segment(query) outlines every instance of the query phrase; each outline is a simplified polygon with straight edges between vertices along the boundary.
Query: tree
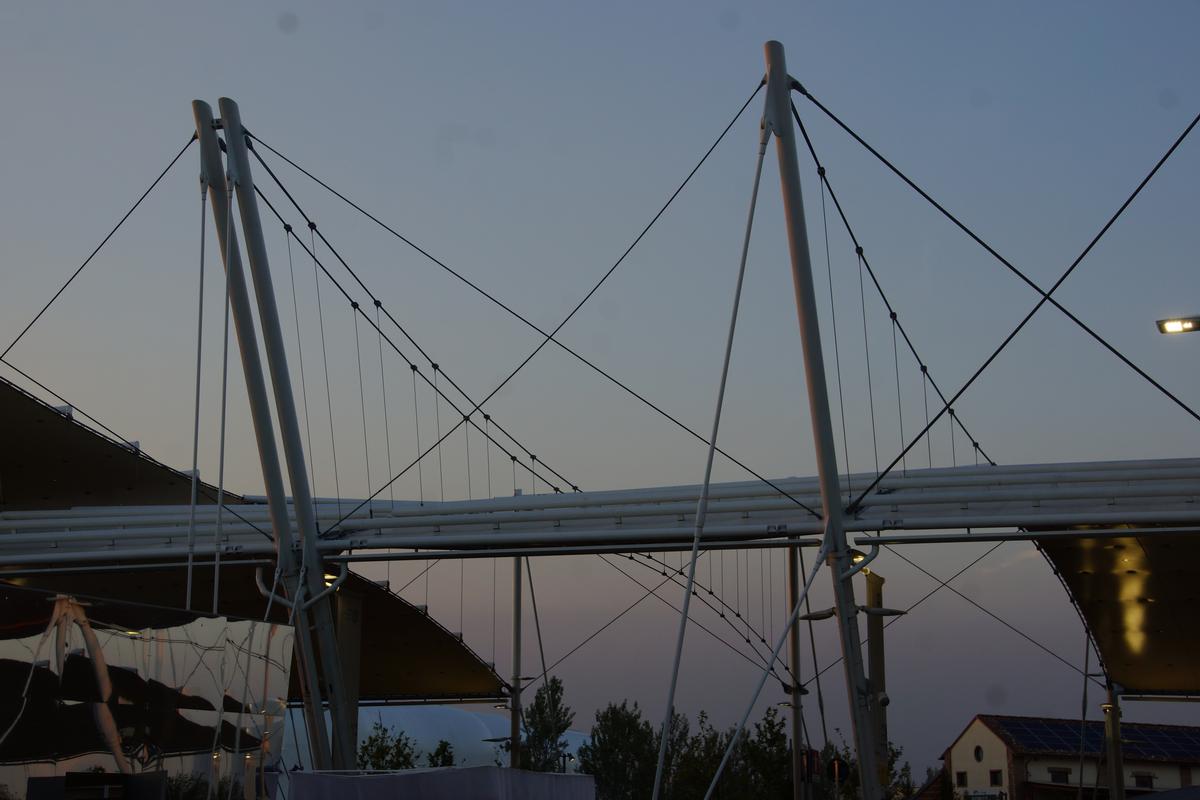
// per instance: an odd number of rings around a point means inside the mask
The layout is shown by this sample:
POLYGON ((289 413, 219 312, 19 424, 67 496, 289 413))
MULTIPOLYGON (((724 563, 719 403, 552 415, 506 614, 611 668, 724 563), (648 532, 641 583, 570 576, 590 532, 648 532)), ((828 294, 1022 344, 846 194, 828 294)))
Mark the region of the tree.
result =
POLYGON ((563 683, 558 677, 551 677, 536 692, 533 702, 526 708, 523 720, 524 735, 521 752, 521 768, 544 772, 560 772, 567 750, 567 741, 562 738, 574 720, 575 714, 563 701, 563 683))
POLYGON ((625 700, 619 706, 612 703, 602 710, 597 711, 589 739, 579 750, 580 770, 595 777, 598 800, 632 800, 650 796, 657 760, 657 737, 650 723, 644 719, 636 702, 630 707, 625 700))
POLYGON ((430 768, 445 767, 453 767, 455 764, 454 753, 452 745, 447 740, 439 740, 435 750, 426 756, 427 763, 430 768))
POLYGON ((744 736, 739 745, 741 759, 745 767, 745 783, 751 797, 792 797, 791 747, 784 720, 775 707, 767 708, 762 720, 754 724, 754 736, 744 736))
MULTIPOLYGON (((826 766, 835 756, 845 764, 845 776, 835 785, 827 780, 818 784, 814 794, 814 800, 857 800, 860 794, 859 788, 860 784, 856 757, 854 752, 841 736, 841 732, 837 731, 840 740, 840 746, 835 746, 833 742, 828 743, 822 751, 821 763, 826 766)), ((910 766, 907 761, 900 765, 902 749, 889 742, 888 749, 888 779, 883 792, 885 800, 903 800, 913 795, 914 791, 910 766)))
POLYGON ((359 748, 357 756, 357 765, 359 769, 370 770, 389 770, 410 769, 414 767, 417 754, 413 741, 402 732, 397 733, 384 726, 382 721, 376 721, 372 727, 371 732, 359 748))

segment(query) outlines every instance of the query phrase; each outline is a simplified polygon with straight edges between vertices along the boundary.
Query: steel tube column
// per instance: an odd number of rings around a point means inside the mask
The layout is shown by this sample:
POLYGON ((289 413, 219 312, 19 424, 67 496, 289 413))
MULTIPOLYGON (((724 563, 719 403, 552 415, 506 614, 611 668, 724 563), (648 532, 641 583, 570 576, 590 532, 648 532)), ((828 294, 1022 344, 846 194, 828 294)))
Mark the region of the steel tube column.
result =
POLYGON ((1108 761, 1108 776, 1109 800, 1125 800, 1126 794, 1125 789, 1121 732, 1120 687, 1110 681, 1107 686, 1108 702, 1104 705, 1106 746, 1108 761))
MULTIPOLYGON (((230 309, 234 322, 267 497, 276 560, 285 592, 292 598, 298 597, 298 581, 291 540, 291 526, 265 380, 245 275, 235 232, 231 230, 227 184, 211 110, 208 103, 196 99, 192 106, 201 152, 202 167, 208 183, 214 222, 227 275, 230 309)), ((298 608, 295 616, 297 657, 310 750, 316 767, 322 769, 330 767, 329 745, 322 707, 322 697, 317 676, 316 657, 310 637, 304 634, 308 629, 306 611, 298 608)))
MULTIPOLYGON (((803 688, 800 679, 800 655, 801 651, 800 622, 798 618, 789 628, 789 664, 792 676, 789 694, 791 722, 793 800, 801 800, 806 796, 803 763, 808 745, 803 736, 802 699, 803 688)), ((799 547, 791 545, 788 549, 788 608, 795 608, 800 599, 798 595, 801 585, 799 560, 800 552, 799 547)))
POLYGON ((518 556, 513 559, 514 573, 512 683, 510 693, 511 718, 510 725, 510 768, 520 769, 521 673, 522 601, 522 558, 518 556))
MULTIPOLYGON (((878 765, 881 784, 886 785, 888 776, 889 746, 887 730, 886 668, 885 663, 884 619, 882 614, 876 613, 867 616, 869 686, 872 694, 878 765)), ((883 596, 884 578, 870 569, 863 569, 866 580, 866 605, 868 609, 883 609, 883 596)))
MULTIPOLYGON (((221 98, 219 102, 229 155, 230 172, 238 197, 238 203, 255 290, 282 441, 291 485, 294 511, 303 549, 302 579, 307 596, 314 597, 323 591, 323 571, 316 545, 318 534, 295 402, 258 208, 245 137, 237 104, 229 98, 221 98)), ((311 606, 311 617, 329 705, 333 731, 332 760, 334 769, 354 769, 357 742, 353 740, 351 716, 358 712, 346 702, 341 664, 336 645, 331 598, 325 597, 311 606)))
POLYGON ((769 41, 764 46, 767 69, 766 107, 763 122, 775 137, 792 269, 824 515, 829 568, 831 572, 842 647, 846 683, 864 800, 881 800, 872 718, 871 698, 864 673, 853 586, 846 574, 852 566, 845 535, 836 457, 801 189, 794 128, 790 113, 791 78, 788 74, 783 47, 779 42, 769 41))

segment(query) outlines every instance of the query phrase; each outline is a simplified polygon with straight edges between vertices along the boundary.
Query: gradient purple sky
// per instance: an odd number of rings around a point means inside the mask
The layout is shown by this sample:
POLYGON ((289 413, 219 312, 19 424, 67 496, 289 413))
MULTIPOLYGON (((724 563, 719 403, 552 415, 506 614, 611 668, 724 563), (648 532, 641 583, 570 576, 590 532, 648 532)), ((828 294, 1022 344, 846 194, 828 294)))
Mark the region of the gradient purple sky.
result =
MULTIPOLYGON (((761 42, 781 39, 794 76, 1044 286, 1055 279, 1200 108, 1197 3, 654 4, 282 3, 163 5, 147 2, 112 5, 46 3, 0 7, 0 55, 7 122, 0 130, 0 235, 5 243, 0 319, 7 344, 191 134, 190 100, 236 97, 246 125, 542 326, 554 326, 615 260, 713 140, 762 76, 761 42)), ((194 150, 9 358, 171 465, 189 466, 199 217, 194 150)), ((563 332, 564 340, 699 430, 711 416, 761 111, 757 101, 651 234, 563 332)), ((1052 310, 1043 310, 957 407, 982 444, 1001 463, 1195 455, 1200 428, 1052 310)), ((1034 295, 801 102, 821 155, 888 293, 939 383, 956 388, 1037 300, 1034 295)), ((1079 675, 944 590, 888 631, 891 732, 918 769, 932 763, 975 712, 1078 715, 1079 675)), ((1200 395, 1200 340, 1157 336, 1154 318, 1200 311, 1199 144, 1189 140, 1060 292, 1059 299, 1182 397, 1200 395)), ((575 484, 594 489, 699 482, 704 448, 549 347, 490 404, 490 413, 575 484)), ((815 472, 773 158, 762 193, 720 444, 767 475, 808 475, 815 472)), ((287 169, 280 173, 354 267, 449 373, 476 397, 487 392, 538 343, 526 329, 287 169)), ((675 615, 651 598, 561 666, 580 728, 606 700, 637 699, 657 719, 666 693, 675 615)), ((954 585, 1072 662, 1083 661, 1083 632, 1057 581, 1032 547, 1005 545, 954 585)), ((354 497, 379 484, 386 460, 376 343, 367 337, 370 482, 366 478, 351 316, 324 285, 340 488, 354 497)), ((534 561, 546 654, 552 661, 641 594, 629 580, 593 557, 534 561)), ((872 464, 858 277, 846 236, 831 226, 830 242, 852 469, 872 464)), ((749 665, 694 628, 689 636, 678 706, 728 725, 740 714, 756 676, 749 665)), ((507 665, 509 565, 466 564, 465 640, 490 660, 496 607, 496 661, 507 665)), ((318 491, 335 493, 310 262, 296 260, 318 491)), ((877 296, 866 297, 882 460, 900 447, 889 327, 877 296)), ((221 287, 211 260, 206 307, 203 475, 215 477, 221 287)), ((230 485, 262 491, 240 377, 233 369, 230 485)), ((388 389, 394 463, 407 462, 415 448, 408 369, 389 357, 388 389)), ((459 566, 442 564, 432 573, 430 608, 451 630, 459 627, 459 566)), ((928 577, 884 554, 888 605, 906 606, 932 588, 928 577)), ((929 571, 948 576, 982 551, 968 545, 905 551, 929 571)), ((446 497, 467 496, 463 439, 457 434, 443 453, 446 497)), ((815 261, 824 268, 818 184, 806 160, 805 189, 815 261)), ((923 415, 916 365, 900 360, 906 431, 923 415)), ((847 726, 838 670, 823 683, 831 735, 847 726)), ((1194 720, 1194 709, 1130 705, 1127 719, 1194 720)), ((277 287, 288 288, 283 232, 269 230, 277 287)), ((475 437, 471 494, 485 494, 485 453, 475 437)), ((828 622, 816 628, 821 665, 837 653, 828 622)), ((949 430, 937 428, 933 464, 951 463, 949 430)), ((782 563, 771 574, 775 626, 782 614, 782 563)), ((494 459, 493 494, 511 493, 511 474, 494 459)), ((833 345, 826 281, 818 271, 827 349, 833 345)), ((422 395, 422 441, 433 441, 432 400, 422 395)), ((425 497, 440 496, 435 460, 423 471, 425 497)), ((758 556, 753 556, 751 608, 760 617, 758 556)), ((413 474, 395 484, 396 498, 418 497, 413 474)), ((745 478, 736 467, 718 463, 717 480, 745 478)), ((525 671, 538 670, 530 625, 525 671)), ((423 582, 405 594, 424 603, 423 582)), ((415 571, 393 567, 394 584, 415 571)))

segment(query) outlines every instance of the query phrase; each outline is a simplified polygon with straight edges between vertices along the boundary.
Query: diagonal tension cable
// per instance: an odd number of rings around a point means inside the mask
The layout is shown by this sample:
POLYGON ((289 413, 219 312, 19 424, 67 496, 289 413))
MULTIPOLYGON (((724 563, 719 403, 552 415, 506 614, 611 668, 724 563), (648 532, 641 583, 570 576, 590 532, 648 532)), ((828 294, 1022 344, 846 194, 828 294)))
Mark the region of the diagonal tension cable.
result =
MULTIPOLYGON (((818 169, 818 175, 823 189, 828 192, 846 231, 855 247, 856 256, 860 259, 888 312, 891 320, 903 339, 914 358, 922 368, 930 384, 943 402, 947 404, 947 399, 941 389, 928 371, 926 363, 921 357, 907 331, 899 319, 898 313, 892 305, 866 255, 837 195, 828 179, 827 170, 817 155, 809 134, 793 103, 791 110, 809 152, 818 169)), ((956 414, 953 419, 972 443, 974 448, 994 467, 995 463, 984 450, 962 421, 960 415, 956 414)))
MULTIPOLYGON (((398 321, 364 282, 332 243, 328 239, 300 205, 290 191, 286 188, 272 169, 263 160, 254 148, 251 140, 247 138, 248 149, 297 211, 304 219, 308 227, 325 245, 359 286, 370 298, 376 309, 376 313, 382 312, 429 364, 444 377, 457 392, 469 403, 473 404, 473 400, 443 368, 439 368, 434 360, 429 354, 398 321)), ((533 455, 531 451, 496 421, 497 429, 528 455, 533 455)), ((543 462, 543 466, 567 485, 576 488, 572 482, 556 470, 543 462)))
MULTIPOLYGON (((1000 347, 1001 351, 1044 304, 1049 302, 1086 333, 1194 419, 1200 422, 1200 415, 1060 303, 1051 296, 1083 260, 1150 181, 1200 121, 1200 113, 1192 120, 1117 210, 1048 291, 1043 289, 930 195, 803 87, 799 82, 793 82, 793 89, 808 99, 832 121, 951 222, 1021 280, 1042 296, 1037 305, 1000 347)), ((979 370, 986 368, 1000 351, 998 349, 979 370)), ((944 409, 935 417, 934 422, 944 414, 944 409)), ((968 386, 978 376, 978 372, 968 382, 968 386)), ((864 497, 865 493, 855 501, 855 506, 864 497)), ((882 473, 886 475, 895 463, 882 473)))
POLYGON ((178 161, 197 138, 197 134, 193 132, 187 142, 123 216, 87 257, 4 350, 0 355, 0 360, 4 359, 8 354, 45 313, 116 233, 158 184, 178 161))
MULTIPOLYGON (((463 410, 438 387, 409 359, 392 339, 366 313, 333 275, 286 222, 278 210, 256 185, 256 194, 276 217, 295 242, 312 258, 319 268, 340 292, 355 312, 365 320, 409 366, 415 378, 416 374, 461 415, 463 410)), ((393 484, 432 452, 461 426, 468 423, 509 456, 516 464, 517 458, 469 415, 462 415, 459 421, 385 484, 327 528, 321 535, 326 535, 393 484)), ((533 473, 532 467, 522 464, 522 468, 533 473)), ((543 481, 552 486, 553 482, 539 475, 543 481)), ((479 410, 477 406, 472 412, 479 410)), ((562 491, 555 487, 556 492, 562 491)))
MULTIPOLYGON (((709 444, 704 436, 555 337, 570 317, 551 332, 545 330, 386 223, 248 130, 247 135, 274 155, 325 189, 384 230, 475 291, 532 330, 545 337, 546 342, 552 342, 565 352, 703 444, 709 444)), ((580 304, 592 296, 644 237, 696 174, 753 100, 762 86, 761 82, 684 179, 654 216, 580 304)), ((776 491, 819 519, 821 514, 801 502, 761 474, 723 449, 718 448, 717 452, 753 477, 776 491)), ((513 374, 523 368, 523 363, 513 374)), ((578 311, 578 306, 571 315, 578 311)))
MULTIPOLYGON (((1168 390, 1055 300, 1051 297, 1081 263, 1128 208, 1200 121, 1199 113, 1177 138, 1163 155, 1055 282, 1048 291, 1044 291, 960 223, 956 223, 1003 263, 1038 291, 1043 296, 922 430, 889 465, 851 504, 848 509, 852 514, 862 501, 951 407, 993 362, 1041 308, 1049 301, 1085 331, 1193 418, 1200 422, 1200 414, 1168 390)), ((851 132, 852 135, 875 153, 861 138, 851 132)), ((826 111, 834 119, 848 131, 842 123, 826 111)))

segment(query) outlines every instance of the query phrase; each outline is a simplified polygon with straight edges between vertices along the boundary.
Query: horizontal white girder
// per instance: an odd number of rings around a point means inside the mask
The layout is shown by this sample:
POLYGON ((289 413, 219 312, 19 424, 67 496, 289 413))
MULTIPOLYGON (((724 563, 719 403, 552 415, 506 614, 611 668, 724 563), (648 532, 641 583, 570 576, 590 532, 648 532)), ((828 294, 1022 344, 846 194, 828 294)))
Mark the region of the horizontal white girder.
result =
MULTIPOLYGON (((1005 466, 976 466, 910 471, 886 477, 845 521, 849 532, 1068 527, 1083 525, 1193 525, 1200 521, 1200 458, 1005 466)), ((374 501, 358 509, 359 500, 319 501, 317 513, 326 537, 318 543, 321 553, 334 554, 349 550, 418 549, 570 548, 672 543, 691 538, 699 487, 694 485, 580 493, 534 495, 436 503, 374 501)), ((0 566, 179 557, 188 552, 188 506, 157 506, 7 512, 0 515, 0 566)), ((704 538, 715 541, 752 541, 821 534, 822 522, 796 501, 820 511, 816 478, 787 478, 768 485, 760 481, 714 484, 704 538)), ((266 506, 251 502, 222 511, 222 541, 214 542, 217 511, 212 505, 197 508, 194 553, 267 557, 273 552, 266 506)), ((847 502, 875 477, 869 474, 848 476, 847 502)))

